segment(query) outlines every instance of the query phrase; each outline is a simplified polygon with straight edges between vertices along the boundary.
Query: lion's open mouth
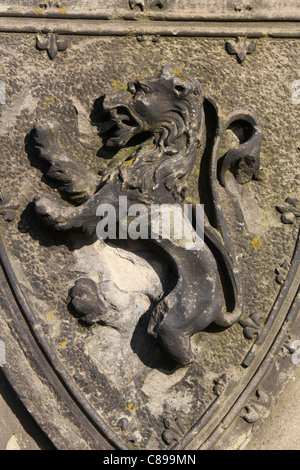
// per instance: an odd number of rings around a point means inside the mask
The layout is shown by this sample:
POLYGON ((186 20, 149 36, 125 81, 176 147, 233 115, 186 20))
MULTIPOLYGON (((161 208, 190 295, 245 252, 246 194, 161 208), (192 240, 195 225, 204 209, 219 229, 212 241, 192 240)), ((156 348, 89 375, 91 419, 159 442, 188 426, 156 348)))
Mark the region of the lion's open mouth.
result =
POLYGON ((107 140, 106 145, 110 147, 117 146, 125 146, 130 139, 136 134, 141 132, 143 127, 143 122, 137 115, 134 111, 133 106, 125 104, 117 104, 110 108, 109 111, 112 121, 116 124, 112 131, 113 135, 107 140))

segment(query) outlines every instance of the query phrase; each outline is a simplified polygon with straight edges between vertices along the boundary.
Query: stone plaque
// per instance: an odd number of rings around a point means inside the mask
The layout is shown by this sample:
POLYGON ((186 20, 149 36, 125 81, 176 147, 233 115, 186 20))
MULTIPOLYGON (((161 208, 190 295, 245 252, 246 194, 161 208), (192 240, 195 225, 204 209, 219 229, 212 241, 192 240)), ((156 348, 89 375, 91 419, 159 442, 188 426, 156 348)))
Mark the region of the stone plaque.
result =
POLYGON ((300 326, 299 319, 299 273, 300 155, 299 115, 300 105, 299 34, 300 6, 292 0, 205 1, 157 0, 24 1, 4 0, 0 2, 0 92, 1 176, 0 367, 27 409, 57 449, 184 450, 241 449, 269 414, 299 363, 300 326))

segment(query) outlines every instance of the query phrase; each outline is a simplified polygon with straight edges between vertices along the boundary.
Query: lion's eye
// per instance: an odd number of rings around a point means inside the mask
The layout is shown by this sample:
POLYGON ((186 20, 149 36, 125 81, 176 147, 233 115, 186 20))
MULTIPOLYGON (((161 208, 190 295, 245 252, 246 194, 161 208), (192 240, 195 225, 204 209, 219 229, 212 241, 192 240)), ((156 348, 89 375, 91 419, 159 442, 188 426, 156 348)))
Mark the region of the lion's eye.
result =
POLYGON ((140 93, 145 94, 145 89, 142 87, 140 86, 136 88, 136 91, 140 93))
POLYGON ((144 94, 145 94, 149 93, 150 89, 148 86, 143 83, 136 83, 136 92, 140 92, 144 94))
POLYGON ((174 88, 176 93, 179 95, 183 94, 184 92, 185 94, 186 88, 184 86, 180 85, 176 85, 174 88))
POLYGON ((136 83, 134 82, 129 82, 128 85, 128 91, 133 94, 136 92, 136 83))

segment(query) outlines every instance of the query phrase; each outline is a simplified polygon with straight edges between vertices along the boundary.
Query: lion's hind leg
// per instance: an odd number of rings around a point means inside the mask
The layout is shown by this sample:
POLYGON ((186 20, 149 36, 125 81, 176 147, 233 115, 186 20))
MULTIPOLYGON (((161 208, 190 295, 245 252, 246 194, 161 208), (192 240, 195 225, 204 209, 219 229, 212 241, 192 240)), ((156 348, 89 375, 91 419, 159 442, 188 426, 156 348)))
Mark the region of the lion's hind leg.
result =
POLYGON ((56 200, 51 195, 41 195, 35 197, 34 202, 36 212, 41 219, 50 226, 57 230, 66 230, 79 229, 83 232, 89 235, 95 235, 97 223, 100 219, 96 214, 98 199, 102 198, 100 193, 94 195, 96 196, 85 203, 76 207, 63 203, 62 201, 56 200))
POLYGON ((159 240, 158 243, 165 251, 172 260, 172 265, 176 266, 177 276, 177 281, 174 287, 156 306, 152 313, 148 328, 148 332, 159 339, 168 354, 180 364, 185 365, 193 360, 193 354, 191 346, 191 337, 196 333, 202 331, 215 321, 222 309, 223 297, 218 275, 217 264, 209 248, 204 244, 201 249, 195 251, 176 246, 167 240, 159 240))
POLYGON ((168 316, 170 312, 169 300, 168 296, 155 307, 152 318, 148 326, 148 333, 156 337, 158 337, 165 351, 179 364, 183 366, 191 362, 192 354, 190 337, 184 330, 177 328, 176 321, 172 321, 172 317, 168 316))

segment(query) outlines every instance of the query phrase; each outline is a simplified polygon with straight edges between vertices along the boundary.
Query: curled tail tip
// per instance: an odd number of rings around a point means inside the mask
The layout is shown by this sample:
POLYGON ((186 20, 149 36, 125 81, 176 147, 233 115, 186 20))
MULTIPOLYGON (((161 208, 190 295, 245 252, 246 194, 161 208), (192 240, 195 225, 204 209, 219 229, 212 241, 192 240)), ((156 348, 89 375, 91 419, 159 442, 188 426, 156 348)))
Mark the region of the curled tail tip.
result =
POLYGON ((215 321, 216 324, 221 327, 226 328, 230 327, 239 321, 241 317, 243 312, 243 307, 239 306, 231 312, 221 312, 215 321))

